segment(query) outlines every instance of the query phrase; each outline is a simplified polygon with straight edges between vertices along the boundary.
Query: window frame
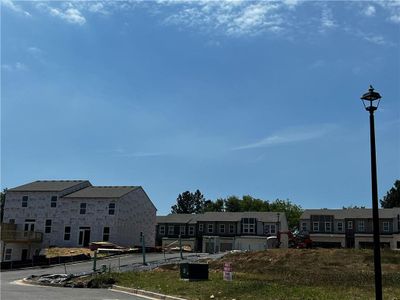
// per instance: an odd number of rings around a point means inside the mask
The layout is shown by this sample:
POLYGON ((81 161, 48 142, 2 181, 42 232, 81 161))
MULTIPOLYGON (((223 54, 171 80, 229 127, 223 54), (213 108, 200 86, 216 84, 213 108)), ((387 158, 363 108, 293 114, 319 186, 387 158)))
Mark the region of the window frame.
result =
POLYGON ((164 237, 165 233, 165 225, 159 225, 159 235, 163 235, 164 237))
POLYGON ((82 202, 81 204, 80 202, 80 215, 85 215, 86 213, 87 208, 87 204, 86 202, 82 202))
POLYGON ((65 226, 64 229, 64 241, 70 241, 71 235, 71 226, 65 226), (68 233, 66 229, 69 228, 68 233))
POLYGON ((54 196, 51 196, 50 206, 51 208, 55 208, 57 207, 57 203, 58 197, 53 195, 54 196))
POLYGON ((108 214, 111 215, 115 215, 115 210, 116 206, 115 202, 111 202, 110 204, 109 202, 108 209, 108 214))
POLYGON ((204 230, 204 225, 205 224, 201 223, 199 225, 199 232, 203 232, 204 230))
POLYGON ((173 225, 169 225, 168 228, 168 235, 174 235, 175 231, 175 226, 173 225))
POLYGON ((12 259, 12 250, 14 249, 10 248, 6 248, 4 254, 5 252, 4 260, 7 261, 11 261, 12 259))
POLYGON ((270 224, 270 234, 276 234, 276 226, 277 228, 276 224, 270 224))
POLYGON ((46 219, 45 222, 45 233, 51 233, 52 229, 52 219, 46 219))
POLYGON ((26 194, 25 196, 22 196, 22 200, 21 207, 25 208, 28 207, 28 202, 29 198, 26 194))
POLYGON ((235 232, 235 225, 233 224, 229 224, 229 232, 230 234, 234 234, 235 232))
POLYGON ((307 222, 302 222, 301 229, 302 227, 302 231, 307 231, 307 222))
POLYGON ((352 230, 353 230, 353 221, 352 220, 348 220, 347 223, 347 229, 352 230))
POLYGON ((110 227, 108 226, 104 226, 103 229, 103 241, 108 242, 110 239, 110 227), (107 231, 106 233, 106 229, 108 229, 107 231))
POLYGON ((386 221, 383 221, 382 224, 382 231, 385 232, 390 232, 390 222, 386 221), (385 224, 387 228, 385 230, 385 224))
POLYGON ((365 232, 365 221, 363 220, 359 220, 358 223, 357 228, 359 232, 365 232))
POLYGON ((190 236, 194 236, 195 234, 195 226, 194 225, 190 225, 188 228, 188 233, 190 236))
POLYGON ((339 232, 343 232, 343 223, 344 222, 340 221, 338 222, 337 223, 337 231, 339 232))
POLYGON ((319 222, 313 222, 313 232, 319 232, 319 222))
POLYGON ((184 225, 180 225, 180 227, 179 231, 180 235, 186 235, 186 226, 184 225))
POLYGON ((219 232, 221 233, 225 233, 225 224, 219 224, 219 232))
POLYGON ((256 222, 256 218, 243 218, 242 221, 242 228, 243 233, 251 234, 255 234, 256 222))
POLYGON ((331 222, 325 222, 325 232, 332 232, 332 226, 331 222), (329 226, 329 231, 328 229, 329 226))
POLYGON ((207 233, 213 233, 214 231, 214 224, 207 224, 207 233))

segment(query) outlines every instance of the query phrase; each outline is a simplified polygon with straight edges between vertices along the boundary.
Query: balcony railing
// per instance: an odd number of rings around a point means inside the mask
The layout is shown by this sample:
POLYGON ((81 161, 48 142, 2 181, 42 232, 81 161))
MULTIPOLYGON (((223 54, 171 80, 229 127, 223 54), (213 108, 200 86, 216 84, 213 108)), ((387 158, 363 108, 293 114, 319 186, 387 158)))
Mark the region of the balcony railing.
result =
POLYGON ((3 230, 3 228, 2 227, 1 234, 1 240, 5 242, 16 242, 14 243, 23 242, 35 242, 39 243, 42 242, 43 234, 39 232, 30 231, 12 230, 3 230))

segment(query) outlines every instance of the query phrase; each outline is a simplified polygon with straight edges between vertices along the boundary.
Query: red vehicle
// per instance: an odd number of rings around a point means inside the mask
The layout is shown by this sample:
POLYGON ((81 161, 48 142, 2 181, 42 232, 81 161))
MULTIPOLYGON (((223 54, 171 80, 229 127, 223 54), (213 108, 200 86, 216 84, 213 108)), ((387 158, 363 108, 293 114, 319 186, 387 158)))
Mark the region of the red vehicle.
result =
POLYGON ((299 249, 310 248, 312 247, 312 241, 310 238, 309 234, 305 232, 293 231, 295 232, 289 231, 279 231, 278 234, 278 240, 280 243, 280 238, 282 234, 286 234, 288 236, 289 244, 289 248, 295 248, 299 249))

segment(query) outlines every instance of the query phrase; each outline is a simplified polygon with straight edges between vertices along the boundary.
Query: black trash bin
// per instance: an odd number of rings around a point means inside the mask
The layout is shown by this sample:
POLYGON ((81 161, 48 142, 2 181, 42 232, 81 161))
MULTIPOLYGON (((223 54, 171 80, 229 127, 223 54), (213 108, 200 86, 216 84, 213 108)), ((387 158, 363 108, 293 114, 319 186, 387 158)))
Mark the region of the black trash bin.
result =
POLYGON ((188 280, 208 280, 208 264, 204 263, 181 263, 180 266, 180 275, 181 279, 188 280))

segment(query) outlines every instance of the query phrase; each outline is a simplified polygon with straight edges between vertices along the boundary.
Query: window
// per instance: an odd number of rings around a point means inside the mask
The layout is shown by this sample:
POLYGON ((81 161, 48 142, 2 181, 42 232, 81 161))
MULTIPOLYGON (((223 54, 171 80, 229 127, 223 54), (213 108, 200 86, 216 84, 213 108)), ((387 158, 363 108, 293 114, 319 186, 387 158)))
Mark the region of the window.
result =
POLYGON ((331 222, 325 222, 325 232, 331 232, 331 222))
POLYGON ((45 233, 51 233, 52 220, 50 219, 49 219, 45 221, 45 233))
POLYGON ((70 240, 71 231, 71 227, 70 226, 66 226, 64 232, 64 240, 70 240))
POLYGON ((213 233, 213 224, 208 224, 207 232, 209 233, 213 233))
POLYGON ((221 233, 225 233, 225 224, 220 224, 219 227, 219 232, 221 233))
POLYGON ((12 250, 11 248, 7 248, 5 251, 5 261, 7 261, 11 260, 12 254, 12 250))
POLYGON ((52 196, 51 199, 51 207, 57 207, 57 196, 52 196))
POLYGON ((15 224, 15 219, 9 219, 9 224, 15 224))
POLYGON ((114 215, 115 213, 115 203, 109 203, 109 215, 114 215))
POLYGON ((174 226, 172 225, 170 226, 168 226, 168 235, 174 235, 174 226))
POLYGON ((365 231, 365 224, 363 220, 360 220, 358 223, 358 231, 363 232, 365 231))
POLYGON ((186 233, 186 229, 185 225, 181 225, 180 228, 180 233, 181 235, 185 235, 186 233))
POLYGON ((203 232, 203 224, 199 224, 199 232, 203 232))
POLYGON ((28 196, 23 196, 22 199, 22 207, 27 207, 28 201, 28 196))
POLYGON ((230 224, 229 227, 229 233, 234 233, 235 232, 235 228, 234 224, 230 224))
POLYGON ((80 214, 86 214, 86 203, 81 203, 80 206, 80 214))
POLYGON ((319 230, 319 222, 313 222, 313 230, 314 232, 318 232, 319 230))
POLYGON ((164 225, 160 225, 159 228, 159 234, 161 235, 165 235, 165 226, 164 225))
POLYGON ((109 241, 110 231, 110 227, 104 227, 103 232, 103 241, 109 241))
POLYGON ((307 224, 308 223, 304 222, 302 224, 302 231, 307 231, 307 224))
POLYGON ((194 226, 193 225, 189 226, 189 230, 188 228, 189 232, 189 235, 193 236, 194 234, 194 226))
POLYGON ((383 232, 389 232, 389 222, 383 222, 383 232))
POLYGON ((276 234, 276 225, 272 224, 270 226, 270 233, 272 234, 276 234))
POLYGON ((243 233, 255 233, 255 218, 243 218, 242 221, 243 229, 243 233))
POLYGON ((337 230, 340 232, 344 231, 343 230, 343 223, 342 222, 338 222, 337 225, 337 230))
POLYGON ((348 229, 353 229, 353 221, 348 221, 347 225, 348 223, 348 229))

